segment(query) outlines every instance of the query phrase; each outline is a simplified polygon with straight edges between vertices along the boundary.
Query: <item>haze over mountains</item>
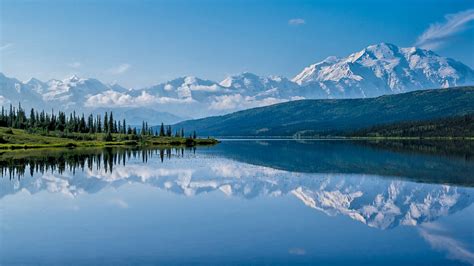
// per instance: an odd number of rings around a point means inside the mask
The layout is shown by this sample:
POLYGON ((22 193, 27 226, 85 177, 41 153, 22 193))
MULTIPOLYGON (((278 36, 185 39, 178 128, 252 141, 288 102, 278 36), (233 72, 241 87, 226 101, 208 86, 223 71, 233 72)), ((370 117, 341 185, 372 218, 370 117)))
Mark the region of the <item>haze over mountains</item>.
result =
POLYGON ((141 120, 148 120, 150 124, 165 123, 173 123, 189 118, 197 118, 212 115, 219 115, 249 108, 269 105, 287 101, 303 99, 317 99, 362 98, 413 91, 422 89, 441 88, 474 84, 474 70, 458 61, 440 56, 433 52, 413 47, 401 48, 392 44, 383 43, 369 46, 360 51, 343 58, 330 57, 320 62, 307 67, 292 79, 278 76, 263 77, 247 72, 230 76, 219 82, 188 76, 140 89, 128 89, 116 84, 106 84, 96 79, 73 76, 63 80, 52 80, 44 82, 33 78, 23 82, 0 73, 0 105, 21 102, 26 109, 31 107, 83 112, 102 112, 106 110, 114 110, 119 118, 127 118, 133 123, 141 123, 141 120))

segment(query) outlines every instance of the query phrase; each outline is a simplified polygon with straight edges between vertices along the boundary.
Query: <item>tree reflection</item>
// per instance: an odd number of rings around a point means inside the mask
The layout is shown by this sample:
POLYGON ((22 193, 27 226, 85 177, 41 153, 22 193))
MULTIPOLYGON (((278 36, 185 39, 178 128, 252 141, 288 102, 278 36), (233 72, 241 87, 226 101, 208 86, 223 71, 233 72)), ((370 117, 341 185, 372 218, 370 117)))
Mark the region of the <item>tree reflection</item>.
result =
POLYGON ((57 150, 20 152, 22 153, 13 152, 0 154, 0 174, 2 178, 9 177, 10 179, 21 178, 28 174, 32 176, 36 173, 44 174, 48 172, 62 174, 66 171, 70 172, 74 175, 78 169, 80 171, 98 169, 96 170, 104 169, 106 173, 112 173, 115 165, 126 165, 126 162, 131 159, 140 159, 145 163, 155 156, 159 156, 161 163, 174 157, 185 157, 185 152, 192 152, 191 148, 178 147, 174 148, 148 148, 144 149, 130 148, 116 148, 108 147, 101 149, 91 149, 57 150))

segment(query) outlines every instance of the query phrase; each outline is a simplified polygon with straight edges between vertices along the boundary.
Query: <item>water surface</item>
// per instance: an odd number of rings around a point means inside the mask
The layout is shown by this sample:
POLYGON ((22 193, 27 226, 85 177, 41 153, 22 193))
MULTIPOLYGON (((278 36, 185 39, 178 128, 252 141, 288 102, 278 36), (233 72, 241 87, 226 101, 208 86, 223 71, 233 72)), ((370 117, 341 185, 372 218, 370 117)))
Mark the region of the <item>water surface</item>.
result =
POLYGON ((160 149, 136 150, 126 149, 34 151, 0 155, 0 265, 112 265, 193 264, 236 265, 247 264, 286 265, 290 264, 415 265, 474 265, 474 206, 474 163, 470 144, 396 143, 375 143, 342 141, 232 140, 215 146, 192 149, 160 149))

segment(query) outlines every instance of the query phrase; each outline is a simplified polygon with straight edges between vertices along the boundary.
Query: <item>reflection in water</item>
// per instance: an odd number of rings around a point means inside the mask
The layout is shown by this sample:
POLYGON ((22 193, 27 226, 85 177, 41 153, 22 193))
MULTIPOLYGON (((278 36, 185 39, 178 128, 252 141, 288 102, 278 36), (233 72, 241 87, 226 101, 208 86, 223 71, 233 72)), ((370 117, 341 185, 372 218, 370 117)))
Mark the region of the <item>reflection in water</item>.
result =
MULTIPOLYGON (((7 153, 0 157, 0 173, 1 177, 8 176, 10 179, 15 178, 21 179, 27 171, 32 177, 35 172, 43 174, 46 172, 56 172, 62 175, 66 170, 74 174, 78 168, 83 171, 86 168, 90 170, 103 168, 106 173, 113 171, 113 166, 119 164, 125 165, 126 161, 132 158, 140 158, 145 164, 151 157, 158 156, 163 163, 164 158, 170 159, 172 155, 173 157, 184 157, 184 148, 150 149, 105 148, 103 149, 54 150, 46 151, 34 151, 30 154, 23 155, 14 153, 12 154, 7 153)), ((195 148, 185 148, 195 154, 195 148)))
POLYGON ((256 142, 246 141, 227 141, 218 145, 212 150, 213 154, 223 156, 247 163, 260 165, 293 172, 367 174, 382 176, 389 176, 421 182, 467 186, 474 186, 474 161, 468 156, 471 145, 458 145, 439 142, 437 148, 428 149, 427 146, 432 147, 436 145, 417 145, 402 142, 376 143, 361 141, 352 142, 348 141, 293 141, 289 140, 281 141, 268 140, 256 142), (440 146, 452 147, 444 151, 440 146), (431 154, 423 153, 429 149, 431 154), (415 152, 417 147, 422 152, 415 152))
MULTIPOLYGON (((43 191, 62 194, 73 199, 81 195, 93 194, 109 188, 116 188, 133 184, 141 184, 188 197, 214 191, 233 197, 248 199, 289 196, 294 197, 308 207, 330 216, 344 216, 373 228, 384 230, 406 226, 417 229, 421 237, 435 249, 445 252, 452 258, 468 263, 474 264, 474 257, 471 248, 434 222, 455 213, 459 213, 472 205, 474 199, 473 178, 473 161, 465 157, 427 154, 423 155, 389 150, 374 149, 372 145, 368 146, 343 142, 321 142, 293 143, 272 141, 244 142, 230 141, 211 148, 185 149, 127 149, 121 148, 58 150, 48 152, 36 151, 29 153, 5 153, 0 155, 0 165, 2 177, 0 184, 0 203, 7 197, 24 191, 34 195, 43 191)), ((110 202, 122 208, 128 208, 128 203, 120 199, 114 199, 110 202)), ((288 253, 304 256, 306 251, 299 248, 291 248, 288 253)))
MULTIPOLYGON (((8 159, 1 162, 2 176, 18 177, 18 179, 2 183, 0 198, 24 189, 32 193, 44 190, 62 193, 74 197, 81 193, 94 193, 106 187, 116 187, 132 182, 148 184, 172 192, 189 196, 211 191, 219 190, 228 195, 246 198, 253 198, 259 196, 277 196, 291 194, 295 196, 307 206, 331 215, 344 215, 372 227, 383 229, 393 228, 399 225, 418 225, 461 210, 472 204, 474 197, 472 189, 453 186, 416 183, 366 174, 328 173, 299 173, 239 162, 222 157, 214 157, 215 153, 222 155, 219 150, 205 152, 197 158, 192 157, 195 153, 195 149, 147 149, 143 150, 115 148, 99 150, 57 151, 44 155, 8 159), (152 157, 159 158, 159 166, 155 160, 143 165, 152 157), (20 179, 28 171, 33 178, 20 179), (167 164, 164 160, 178 159, 167 164), (77 168, 82 171, 76 174, 77 168)), ((339 161, 331 167, 341 165, 342 168, 334 168, 336 172, 340 169, 345 170, 351 162, 339 161)), ((448 165, 450 161, 442 161, 441 165, 448 165)))

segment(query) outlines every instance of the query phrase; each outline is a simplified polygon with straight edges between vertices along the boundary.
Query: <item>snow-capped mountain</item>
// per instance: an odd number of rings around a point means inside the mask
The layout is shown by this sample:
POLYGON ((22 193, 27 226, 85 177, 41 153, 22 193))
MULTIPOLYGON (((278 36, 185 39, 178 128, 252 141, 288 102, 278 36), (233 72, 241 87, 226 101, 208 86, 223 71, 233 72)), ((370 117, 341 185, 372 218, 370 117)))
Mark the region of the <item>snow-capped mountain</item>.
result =
MULTIPOLYGON (((22 105, 27 107, 36 105, 40 103, 42 107, 42 98, 40 94, 39 94, 28 85, 14 78, 7 77, 2 73, 0 73, 0 105, 5 106, 10 103, 18 104, 20 101, 22 105)), ((33 85, 35 81, 33 81, 32 84, 33 85)))
POLYGON ((43 95, 43 99, 48 102, 67 103, 70 105, 82 104, 90 97, 108 90, 112 90, 119 92, 125 92, 127 90, 119 86, 114 86, 114 90, 111 85, 107 85, 96 79, 89 78, 89 79, 80 78, 74 75, 64 80, 51 80, 46 83, 47 86, 41 88, 41 94, 43 95))
POLYGON ((463 64, 452 59, 440 56, 433 52, 413 47, 401 48, 392 44, 383 43, 369 46, 358 52, 342 58, 332 56, 322 61, 309 66, 291 80, 277 76, 262 77, 248 72, 230 76, 219 82, 186 76, 145 88, 136 89, 127 89, 117 84, 105 84, 96 79, 87 79, 74 76, 61 80, 54 79, 44 82, 33 78, 24 82, 0 74, 0 104, 5 105, 20 102, 26 107, 49 108, 90 112, 100 108, 113 110, 119 108, 146 108, 160 112, 167 112, 177 116, 197 118, 212 115, 218 115, 244 109, 300 99, 348 98, 371 97, 387 94, 400 93, 415 90, 457 86, 474 84, 474 70, 463 64))
POLYGON ((433 52, 413 47, 407 48, 400 48, 392 44, 383 43, 369 46, 360 51, 343 58, 330 57, 318 63, 309 66, 291 80, 302 86, 307 86, 324 90, 329 97, 337 98, 358 97, 372 97, 387 94, 404 92, 423 89, 458 86, 474 83, 474 71, 466 65, 449 58, 442 57, 433 52))
POLYGON ((187 76, 179 78, 147 88, 140 90, 135 91, 135 95, 145 91, 151 95, 159 97, 166 97, 172 99, 177 99, 184 100, 188 99, 190 101, 194 100, 200 102, 208 100, 210 96, 231 93, 231 91, 225 88, 224 88, 214 81, 206 80, 191 76, 187 76))
POLYGON ((227 77, 218 84, 226 88, 231 88, 236 91, 242 94, 246 94, 259 97, 265 97, 267 96, 283 98, 286 97, 291 97, 298 93, 297 89, 298 85, 284 77, 277 76, 261 77, 249 72, 245 72, 240 74, 227 77))

